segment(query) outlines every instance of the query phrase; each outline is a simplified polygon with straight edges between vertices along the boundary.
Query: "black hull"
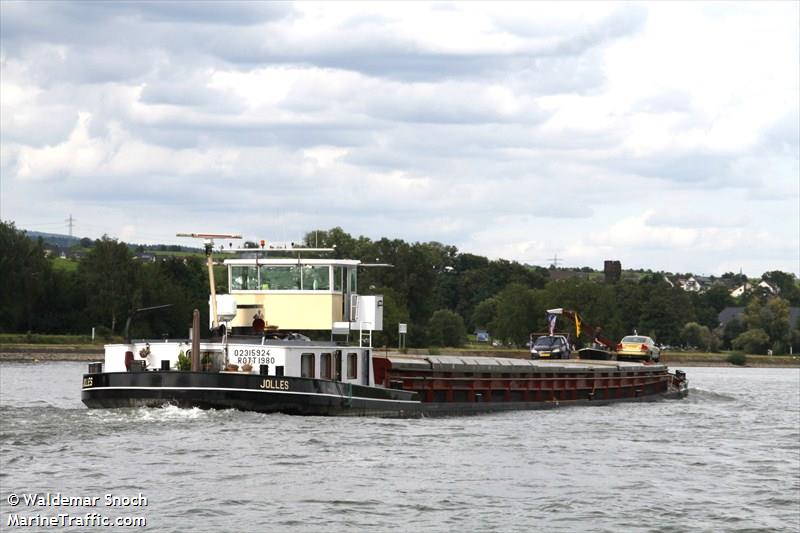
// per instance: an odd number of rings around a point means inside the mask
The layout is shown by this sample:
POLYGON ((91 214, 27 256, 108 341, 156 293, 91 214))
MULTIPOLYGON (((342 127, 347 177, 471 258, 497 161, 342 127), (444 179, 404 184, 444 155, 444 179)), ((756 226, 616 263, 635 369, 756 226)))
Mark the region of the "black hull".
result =
POLYGON ((415 393, 402 391, 305 378, 265 376, 253 374, 185 372, 121 372, 84 375, 83 403, 91 408, 152 407, 168 405, 209 409, 233 409, 271 413, 279 412, 298 415, 407 417, 416 414, 418 403, 415 393))
POLYGON ((522 402, 420 402, 416 393, 402 390, 348 384, 339 382, 306 378, 265 376, 252 374, 185 372, 120 372, 84 375, 83 402, 89 408, 157 407, 167 405, 208 409, 233 409, 266 413, 282 413, 296 415, 341 416, 369 416, 393 418, 405 418, 425 416, 458 416, 502 411, 544 409, 573 405, 601 405, 625 401, 651 401, 668 398, 680 398, 686 395, 686 389, 638 397, 601 400, 585 400, 522 402))

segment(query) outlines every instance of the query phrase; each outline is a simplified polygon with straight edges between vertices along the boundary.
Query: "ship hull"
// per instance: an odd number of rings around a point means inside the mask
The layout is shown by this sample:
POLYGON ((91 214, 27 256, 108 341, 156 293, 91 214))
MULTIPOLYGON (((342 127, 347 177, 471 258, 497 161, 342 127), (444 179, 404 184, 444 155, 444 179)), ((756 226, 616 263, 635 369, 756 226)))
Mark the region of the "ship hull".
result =
POLYGON ((559 399, 552 395, 532 401, 485 401, 480 396, 472 401, 420 401, 418 392, 392 388, 352 385, 334 381, 292 377, 265 376, 254 374, 162 371, 164 372, 118 372, 85 374, 81 399, 88 408, 118 408, 157 407, 169 405, 207 409, 233 409, 256 412, 314 416, 368 416, 390 418, 410 418, 424 416, 460 416, 502 411, 548 409, 573 405, 603 405, 616 402, 649 401, 680 398, 686 395, 686 388, 613 397, 590 396, 572 399, 559 399))
POLYGON ((81 401, 90 408, 156 407, 170 405, 208 409, 234 409, 267 413, 282 413, 300 415, 405 417, 418 415, 418 404, 415 393, 403 391, 306 378, 266 376, 254 374, 187 372, 166 371, 162 372, 129 372, 85 374, 81 401))

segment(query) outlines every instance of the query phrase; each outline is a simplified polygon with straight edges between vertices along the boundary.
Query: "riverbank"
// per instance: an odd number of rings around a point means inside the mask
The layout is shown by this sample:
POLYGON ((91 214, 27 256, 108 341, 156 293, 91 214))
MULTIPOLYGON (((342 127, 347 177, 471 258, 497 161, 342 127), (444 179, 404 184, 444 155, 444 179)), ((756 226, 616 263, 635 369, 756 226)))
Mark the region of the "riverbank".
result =
MULTIPOLYGON (((716 366, 725 367, 732 367, 736 366, 727 361, 730 353, 684 352, 664 352, 661 357, 661 361, 669 366, 702 367, 716 366)), ((530 357, 528 350, 502 349, 445 348, 444 348, 435 349, 408 349, 406 353, 419 356, 432 355, 459 355, 469 357, 482 356, 519 358, 526 359, 530 357)), ((745 367, 775 367, 800 368, 800 359, 799 355, 787 356, 768 356, 747 354, 745 367)), ((387 350, 376 348, 376 354, 403 355, 395 350, 387 350)))
MULTIPOLYGON (((30 362, 49 361, 103 361, 104 349, 102 345, 94 344, 0 344, 0 361, 26 361, 30 362)), ((698 366, 708 367, 712 366, 727 367, 736 366, 727 361, 729 353, 675 352, 667 352, 662 355, 662 361, 670 366, 681 366, 685 367, 698 366)), ((419 356, 432 355, 452 355, 469 357, 484 356, 494 357, 529 358, 529 353, 525 350, 501 349, 480 349, 443 348, 439 349, 409 349, 406 354, 419 356)), ((746 367, 775 367, 800 368, 800 357, 796 355, 792 356, 780 356, 746 355, 746 367)), ((375 354, 404 355, 397 351, 375 348, 375 354)))
POLYGON ((0 344, 0 361, 26 361, 30 362, 47 361, 102 361, 104 357, 104 349, 102 345, 90 344, 74 344, 70 345, 62 344, 0 344))

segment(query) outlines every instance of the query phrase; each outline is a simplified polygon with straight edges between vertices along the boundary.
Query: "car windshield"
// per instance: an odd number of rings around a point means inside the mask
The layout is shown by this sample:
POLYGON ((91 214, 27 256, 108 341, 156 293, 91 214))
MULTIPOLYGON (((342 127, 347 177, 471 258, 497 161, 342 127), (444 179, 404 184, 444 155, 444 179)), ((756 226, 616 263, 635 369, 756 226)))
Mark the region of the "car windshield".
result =
POLYGON ((544 336, 546 337, 541 337, 535 341, 534 347, 537 348, 547 349, 556 346, 558 342, 558 337, 550 337, 544 336))
POLYGON ((641 336, 627 336, 622 339, 621 343, 648 343, 649 339, 649 338, 641 336))

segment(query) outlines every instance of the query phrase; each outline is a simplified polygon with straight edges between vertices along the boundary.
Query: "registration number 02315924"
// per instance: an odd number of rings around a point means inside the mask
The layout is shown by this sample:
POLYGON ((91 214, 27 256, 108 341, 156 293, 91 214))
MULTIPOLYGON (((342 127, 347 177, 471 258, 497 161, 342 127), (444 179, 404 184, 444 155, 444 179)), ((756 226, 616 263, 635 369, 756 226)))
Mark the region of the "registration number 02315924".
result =
POLYGON ((276 361, 275 357, 270 355, 270 350, 263 348, 237 348, 232 350, 232 361, 238 364, 269 364, 274 365, 276 361))

